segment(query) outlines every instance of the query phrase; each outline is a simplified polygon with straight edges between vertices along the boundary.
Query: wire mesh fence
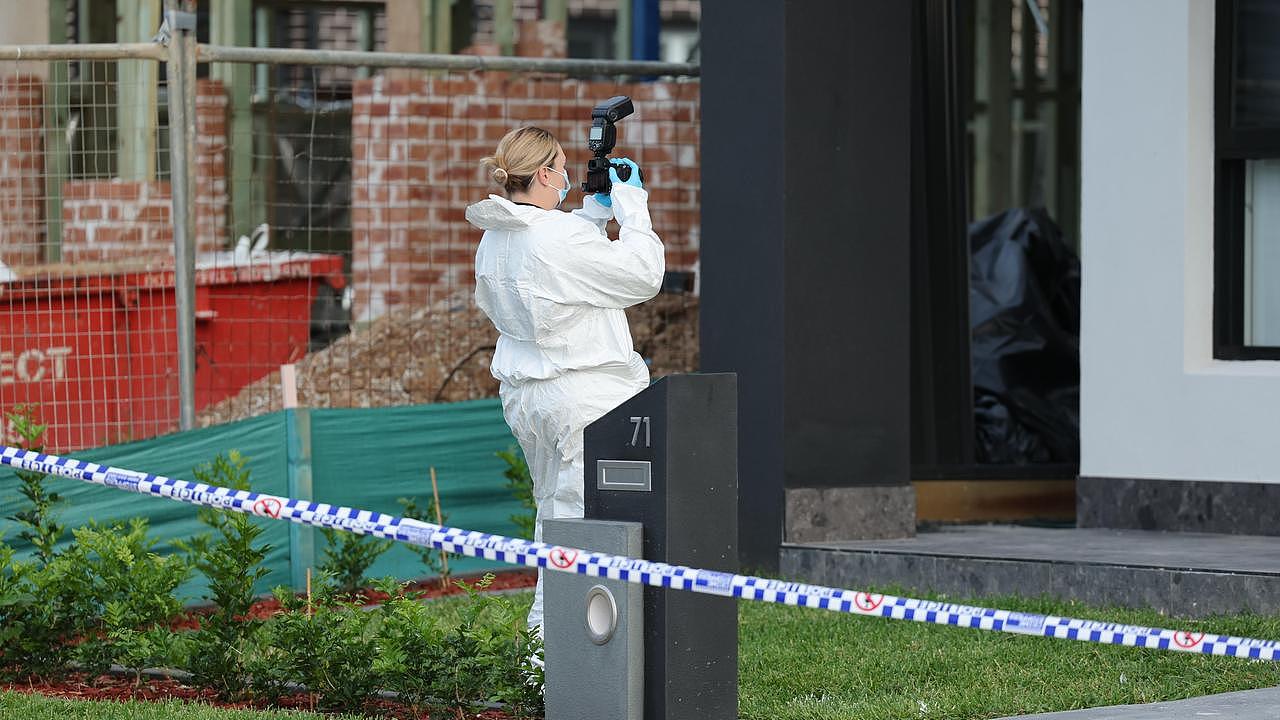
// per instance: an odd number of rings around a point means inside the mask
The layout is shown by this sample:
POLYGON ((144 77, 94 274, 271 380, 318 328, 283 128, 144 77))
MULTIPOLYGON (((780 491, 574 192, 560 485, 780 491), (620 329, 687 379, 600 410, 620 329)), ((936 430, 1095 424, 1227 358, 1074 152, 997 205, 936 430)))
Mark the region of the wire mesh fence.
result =
MULTIPOLYGON (((508 130, 532 123, 560 138, 575 185, 584 179, 590 108, 607 97, 624 93, 635 99, 637 114, 620 122, 618 151, 644 166, 654 225, 667 247, 668 277, 659 298, 627 311, 636 345, 655 376, 697 369, 698 83, 689 77, 570 76, 562 72, 435 69, 420 56, 407 67, 367 67, 368 53, 340 63, 311 51, 274 56, 271 63, 204 61, 196 87, 192 206, 196 219, 194 398, 197 425, 210 425, 270 412, 287 404, 280 366, 293 365, 298 405, 309 407, 375 407, 496 397, 498 387, 487 371, 497 333, 473 302, 473 259, 481 233, 465 222, 465 207, 493 192, 478 164, 508 130)), ((0 409, 37 404, 50 448, 62 451, 153 436, 178 429, 180 400, 174 279, 171 171, 164 65, 153 60, 49 61, 41 78, 0 62, 0 148, 4 149, 0 207, 6 280, 0 287, 0 409)))
POLYGON ((8 412, 23 404, 39 408, 38 416, 51 426, 45 440, 51 447, 78 448, 149 436, 170 430, 177 399, 173 370, 177 355, 172 263, 171 199, 163 137, 168 125, 157 101, 157 63, 153 60, 62 61, 39 64, 0 62, 0 226, 4 284, 0 286, 0 405, 8 412))

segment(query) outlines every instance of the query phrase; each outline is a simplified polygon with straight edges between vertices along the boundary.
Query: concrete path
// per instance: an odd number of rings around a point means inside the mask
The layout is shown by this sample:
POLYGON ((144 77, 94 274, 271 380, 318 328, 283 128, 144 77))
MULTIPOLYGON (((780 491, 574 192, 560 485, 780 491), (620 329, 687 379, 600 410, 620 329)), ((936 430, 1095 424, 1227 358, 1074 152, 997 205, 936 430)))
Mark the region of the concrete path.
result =
POLYGON ((1019 716, 1041 720, 1202 720, 1206 718, 1220 718, 1234 720, 1280 720, 1280 688, 1263 689, 1206 696, 1173 702, 1164 702, 1141 705, 1114 706, 1053 713, 1019 716))

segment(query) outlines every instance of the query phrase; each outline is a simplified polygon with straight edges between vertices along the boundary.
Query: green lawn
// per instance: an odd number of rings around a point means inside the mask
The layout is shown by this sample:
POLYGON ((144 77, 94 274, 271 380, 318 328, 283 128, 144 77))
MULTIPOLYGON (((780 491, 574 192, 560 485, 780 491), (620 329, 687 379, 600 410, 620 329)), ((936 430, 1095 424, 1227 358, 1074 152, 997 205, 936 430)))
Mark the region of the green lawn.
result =
MULTIPOLYGON (((1210 657, 1023 636, 745 602, 740 604, 740 716, 751 720, 948 718, 953 719, 987 718, 1108 705, 1142 703, 1280 685, 1280 663, 1210 657)), ((1225 617, 1199 622, 1171 619, 1152 612, 1094 608, 1056 601, 1004 598, 968 604, 1177 629, 1183 628, 1267 639, 1280 639, 1280 617, 1225 617)))
MULTIPOLYGON (((740 605, 740 716, 749 720, 920 718, 987 718, 1115 704, 1142 703, 1280 685, 1280 664, 1108 646, 838 614, 743 601, 740 605)), ((219 720, 313 717, 305 714, 226 711, 176 704, 67 702, 0 693, 0 718, 39 720, 43 718, 219 720)), ((1073 603, 1007 598, 978 601, 932 596, 939 599, 1026 611, 1280 640, 1280 617, 1229 616, 1198 622, 1166 618, 1152 612, 1092 608, 1073 603)), ((457 599, 439 603, 445 613, 456 612, 457 599)))

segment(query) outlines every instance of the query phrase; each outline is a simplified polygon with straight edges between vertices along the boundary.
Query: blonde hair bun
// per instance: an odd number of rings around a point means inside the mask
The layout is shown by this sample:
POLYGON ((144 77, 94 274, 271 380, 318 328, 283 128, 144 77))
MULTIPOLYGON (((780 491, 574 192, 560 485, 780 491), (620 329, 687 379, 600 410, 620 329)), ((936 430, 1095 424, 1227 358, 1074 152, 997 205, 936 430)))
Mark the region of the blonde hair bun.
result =
POLYGON ((494 183, 502 187, 509 198, 513 192, 528 190, 536 173, 542 168, 552 165, 559 149, 559 145, 553 134, 543 129, 531 126, 525 126, 508 132, 500 141, 493 155, 482 159, 481 163, 494 183))

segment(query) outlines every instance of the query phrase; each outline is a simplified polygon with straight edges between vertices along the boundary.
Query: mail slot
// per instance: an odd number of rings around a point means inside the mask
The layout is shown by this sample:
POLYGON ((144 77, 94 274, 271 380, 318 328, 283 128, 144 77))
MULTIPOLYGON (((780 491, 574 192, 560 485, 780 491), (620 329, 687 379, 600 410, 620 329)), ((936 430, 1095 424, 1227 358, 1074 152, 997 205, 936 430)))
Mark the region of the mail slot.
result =
POLYGON ((600 459, 597 463, 597 490, 608 490, 647 492, 652 491, 651 462, 645 461, 600 459))

